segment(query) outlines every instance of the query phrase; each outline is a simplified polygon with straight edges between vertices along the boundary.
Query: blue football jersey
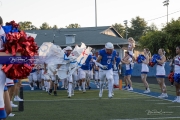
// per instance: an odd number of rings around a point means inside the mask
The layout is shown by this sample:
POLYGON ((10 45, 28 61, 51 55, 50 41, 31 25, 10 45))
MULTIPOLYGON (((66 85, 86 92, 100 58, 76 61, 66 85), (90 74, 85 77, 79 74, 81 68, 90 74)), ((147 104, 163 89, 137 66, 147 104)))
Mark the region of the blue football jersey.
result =
POLYGON ((81 67, 81 69, 86 70, 90 70, 90 62, 92 58, 92 55, 88 55, 88 56, 85 62, 81 67))
MULTIPOLYGON (((90 70, 92 70, 92 69, 95 64, 93 61, 90 61, 90 70)), ((91 57, 95 60, 96 60, 96 57, 94 56, 91 57)))
POLYGON ((100 63, 105 66, 107 66, 108 69, 107 70, 111 69, 112 68, 112 64, 114 59, 116 55, 116 51, 114 49, 112 53, 113 54, 107 54, 105 50, 106 49, 103 49, 99 51, 99 54, 102 58, 100 63))

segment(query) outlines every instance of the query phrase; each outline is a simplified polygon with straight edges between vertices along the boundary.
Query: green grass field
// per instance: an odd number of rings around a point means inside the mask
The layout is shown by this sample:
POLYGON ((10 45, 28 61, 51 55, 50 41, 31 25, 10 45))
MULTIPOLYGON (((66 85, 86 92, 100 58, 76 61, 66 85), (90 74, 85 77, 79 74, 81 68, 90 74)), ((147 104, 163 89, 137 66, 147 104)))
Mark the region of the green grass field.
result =
MULTIPOLYGON (((13 118, 8 117, 8 120, 99 120, 122 119, 139 119, 143 120, 148 119, 155 119, 153 120, 159 119, 166 120, 170 119, 171 120, 175 119, 176 120, 180 119, 180 103, 173 103, 169 101, 161 99, 151 97, 131 92, 120 90, 115 90, 115 96, 111 99, 108 98, 107 90, 104 90, 103 98, 99 99, 98 96, 99 90, 87 90, 86 94, 79 91, 75 91, 75 95, 71 99, 67 98, 67 91, 63 90, 58 91, 58 96, 49 95, 44 91, 24 91, 24 111, 19 113, 18 108, 13 108, 13 113, 17 114, 13 118)), ((159 92, 159 85, 150 84, 151 91, 159 92)), ((166 88, 168 89, 168 94, 175 95, 175 88, 170 86, 166 88)), ((133 83, 134 88, 144 89, 142 83, 133 83)), ((18 104, 17 102, 14 103, 18 104)))

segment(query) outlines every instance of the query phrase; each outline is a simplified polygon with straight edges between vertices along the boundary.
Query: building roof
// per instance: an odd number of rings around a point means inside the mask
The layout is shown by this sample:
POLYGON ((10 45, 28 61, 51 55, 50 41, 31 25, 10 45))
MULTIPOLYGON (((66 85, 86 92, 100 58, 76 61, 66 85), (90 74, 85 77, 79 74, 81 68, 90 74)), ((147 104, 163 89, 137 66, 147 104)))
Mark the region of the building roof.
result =
POLYGON ((35 40, 36 41, 38 45, 40 45, 44 42, 53 42, 54 39, 54 43, 61 46, 65 46, 69 45, 73 46, 77 44, 80 45, 82 41, 84 43, 89 46, 98 45, 105 45, 105 43, 110 42, 111 42, 114 44, 124 45, 129 43, 128 42, 127 40, 122 38, 122 37, 113 27, 109 26, 105 26, 103 27, 94 27, 76 28, 63 28, 56 30, 28 30, 25 32, 33 33, 37 34, 37 36, 35 40), (72 35, 75 34, 75 42, 72 44, 66 44, 66 40, 65 35, 72 35))

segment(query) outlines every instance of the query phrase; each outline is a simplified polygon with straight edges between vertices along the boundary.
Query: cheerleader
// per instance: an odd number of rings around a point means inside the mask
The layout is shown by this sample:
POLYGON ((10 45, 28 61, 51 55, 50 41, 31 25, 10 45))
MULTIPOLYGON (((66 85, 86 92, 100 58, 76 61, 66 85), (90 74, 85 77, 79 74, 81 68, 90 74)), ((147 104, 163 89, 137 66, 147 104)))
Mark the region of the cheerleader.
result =
POLYGON ((131 37, 129 38, 128 39, 128 51, 130 56, 131 54, 133 61, 135 61, 134 55, 133 51, 135 47, 135 42, 133 38, 131 37))
POLYGON ((168 97, 167 93, 166 92, 166 86, 164 81, 165 75, 165 70, 164 66, 165 66, 166 57, 164 56, 165 52, 164 49, 160 48, 158 51, 158 53, 160 56, 161 60, 155 60, 157 61, 156 72, 156 78, 158 82, 158 83, 160 86, 160 88, 162 93, 159 97, 158 95, 159 98, 164 98, 168 97))
POLYGON ((126 70, 124 78, 126 84, 126 88, 124 89, 132 91, 133 90, 132 85, 131 76, 133 67, 132 69, 132 58, 128 51, 125 52, 125 57, 123 58, 121 62, 125 64, 126 64, 126 70), (129 83, 130 89, 128 86, 129 83))
MULTIPOLYGON (((5 104, 4 102, 6 101, 6 97, 4 97, 4 95, 8 96, 9 98, 9 95, 8 94, 4 94, 4 91, 7 91, 7 89, 4 89, 6 80, 6 76, 4 72, 3 72, 1 68, 2 68, 2 64, 0 64, 0 119, 5 119, 7 116, 5 109, 5 104)), ((5 33, 1 26, 2 26, 3 22, 2 18, 0 16, 0 50, 3 50, 3 42, 1 38, 1 37, 5 36, 5 33)), ((0 56, 6 56, 9 55, 4 52, 0 52, 0 56)), ((10 114, 12 110, 11 108, 11 111, 8 113, 10 114)), ((9 103, 10 105, 10 102, 9 103)))
POLYGON ((178 73, 179 77, 177 80, 175 77, 174 81, 175 79, 176 94, 177 95, 176 99, 172 102, 176 102, 180 103, 180 46, 179 46, 177 47, 176 48, 176 53, 177 55, 174 60, 174 65, 175 63, 174 70, 174 74, 175 72, 174 78, 178 73))
POLYGON ((141 76, 142 81, 146 89, 144 92, 145 93, 149 93, 150 91, 148 83, 146 79, 147 78, 147 74, 149 71, 148 65, 149 63, 149 57, 151 53, 150 52, 148 48, 145 48, 144 51, 145 60, 143 61, 142 62, 141 76))

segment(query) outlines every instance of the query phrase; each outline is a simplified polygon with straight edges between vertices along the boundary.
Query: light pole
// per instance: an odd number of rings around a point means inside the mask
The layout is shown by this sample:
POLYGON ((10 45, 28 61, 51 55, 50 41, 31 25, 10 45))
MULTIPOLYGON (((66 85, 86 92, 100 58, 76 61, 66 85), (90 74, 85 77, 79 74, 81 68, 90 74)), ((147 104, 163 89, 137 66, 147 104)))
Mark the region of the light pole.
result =
POLYGON ((122 21, 124 22, 126 29, 126 38, 127 40, 128 33, 127 29, 127 25, 128 21, 126 20, 122 21))
POLYGON ((163 3, 163 6, 167 6, 167 25, 168 23, 168 10, 169 0, 165 0, 163 3))
POLYGON ((95 27, 97 27, 97 5, 96 0, 95 1, 95 27))

